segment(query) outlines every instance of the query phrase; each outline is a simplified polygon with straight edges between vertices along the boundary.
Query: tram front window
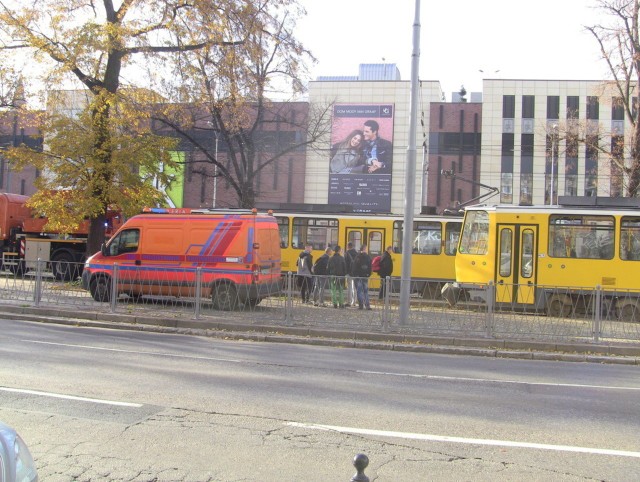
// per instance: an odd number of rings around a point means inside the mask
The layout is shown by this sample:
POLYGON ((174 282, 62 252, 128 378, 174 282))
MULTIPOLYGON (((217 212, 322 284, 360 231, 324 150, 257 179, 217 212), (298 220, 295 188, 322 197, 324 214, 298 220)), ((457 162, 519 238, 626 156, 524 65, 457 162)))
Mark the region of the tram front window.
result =
POLYGON ((462 229, 459 252, 463 254, 474 254, 479 255, 486 254, 488 250, 489 226, 489 217, 487 211, 472 211, 470 210, 466 212, 462 229))

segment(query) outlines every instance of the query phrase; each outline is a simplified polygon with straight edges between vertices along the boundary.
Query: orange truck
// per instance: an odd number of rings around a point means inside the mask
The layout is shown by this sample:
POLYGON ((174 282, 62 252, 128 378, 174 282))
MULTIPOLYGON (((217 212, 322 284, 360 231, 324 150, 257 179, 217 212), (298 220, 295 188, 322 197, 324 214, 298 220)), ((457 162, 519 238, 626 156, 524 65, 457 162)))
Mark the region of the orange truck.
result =
MULTIPOLYGON (((81 271, 85 256, 89 224, 88 220, 83 221, 72 233, 62 234, 46 229, 48 218, 35 216, 31 209, 25 205, 30 197, 11 193, 0 193, 0 245, 2 269, 18 274, 35 268, 38 259, 47 262, 46 266, 52 271, 56 279, 69 281, 76 278, 81 271)), ((119 215, 113 214, 109 216, 109 224, 107 234, 121 224, 119 215)))
POLYGON ((231 310, 240 304, 254 306, 267 296, 281 293, 281 257, 278 224, 273 216, 246 210, 196 210, 176 208, 154 208, 128 219, 100 251, 87 259, 82 275, 82 285, 96 301, 109 302, 123 294, 135 299, 148 296, 195 297, 199 288, 201 297, 210 298, 215 309, 231 310))

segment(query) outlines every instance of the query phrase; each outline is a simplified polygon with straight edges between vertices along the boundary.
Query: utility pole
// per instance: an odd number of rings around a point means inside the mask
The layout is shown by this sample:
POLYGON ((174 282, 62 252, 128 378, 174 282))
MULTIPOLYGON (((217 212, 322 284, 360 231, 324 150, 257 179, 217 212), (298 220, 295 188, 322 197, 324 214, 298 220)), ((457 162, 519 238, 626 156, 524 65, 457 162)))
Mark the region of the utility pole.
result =
POLYGON ((418 77, 419 67, 420 23, 420 0, 415 0, 415 11, 413 27, 413 45, 412 56, 409 134, 405 180, 404 218, 403 225, 402 261, 399 321, 400 325, 407 325, 409 316, 410 306, 412 252, 413 238, 413 226, 415 199, 416 149, 417 112, 418 106, 419 81, 418 77))

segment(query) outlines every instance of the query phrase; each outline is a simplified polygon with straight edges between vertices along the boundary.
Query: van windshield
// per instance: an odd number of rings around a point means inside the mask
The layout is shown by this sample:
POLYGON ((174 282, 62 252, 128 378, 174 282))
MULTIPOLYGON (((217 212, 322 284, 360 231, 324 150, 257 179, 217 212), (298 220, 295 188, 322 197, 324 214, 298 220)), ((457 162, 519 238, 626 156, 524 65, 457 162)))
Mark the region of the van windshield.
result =
POLYGON ((121 254, 135 252, 138 248, 140 232, 139 229, 127 229, 129 230, 124 230, 117 234, 111 241, 108 246, 107 253, 108 256, 116 256, 121 254))

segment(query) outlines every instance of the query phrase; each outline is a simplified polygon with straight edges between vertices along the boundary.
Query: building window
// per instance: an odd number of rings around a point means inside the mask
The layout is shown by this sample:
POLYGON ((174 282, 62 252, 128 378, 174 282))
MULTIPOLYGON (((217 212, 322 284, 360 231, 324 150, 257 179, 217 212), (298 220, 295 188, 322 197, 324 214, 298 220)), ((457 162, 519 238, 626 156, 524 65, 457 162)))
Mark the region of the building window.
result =
POLYGON ((621 197, 623 194, 623 175, 621 166, 623 162, 624 152, 624 136, 612 136, 611 142, 612 142, 611 148, 612 156, 610 163, 610 197, 621 197))
POLYGON ((515 95, 503 95, 503 113, 502 117, 506 119, 511 119, 515 118, 515 95))
POLYGON ((522 100, 522 118, 531 119, 535 118, 535 96, 531 95, 523 95, 522 100))
POLYGON ((612 104, 611 119, 615 121, 617 120, 619 121, 624 120, 624 103, 622 97, 612 97, 612 104))
POLYGON ((547 96, 547 119, 551 120, 555 120, 559 119, 559 110, 560 96, 547 96))
POLYGON ((503 172, 501 175, 500 200, 501 203, 511 204, 513 201, 512 188, 513 190, 513 174, 503 172))
POLYGON ((585 179, 584 196, 593 197, 597 196, 598 159, 598 135, 591 135, 586 137, 585 172, 585 179))
POLYGON ((590 120, 599 120, 599 98, 596 96, 587 96, 587 105, 586 118, 590 120))
POLYGON ((568 96, 567 99, 567 116, 566 114, 567 119, 579 119, 579 96, 568 96))
POLYGON ((578 156, 579 143, 577 134, 571 133, 567 136, 566 145, 565 167, 564 171, 565 175, 565 188, 564 192, 566 196, 577 196, 578 156))

